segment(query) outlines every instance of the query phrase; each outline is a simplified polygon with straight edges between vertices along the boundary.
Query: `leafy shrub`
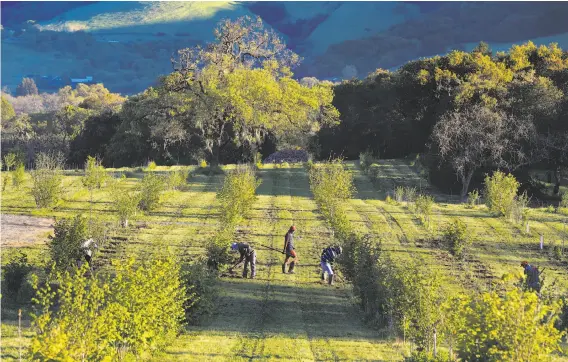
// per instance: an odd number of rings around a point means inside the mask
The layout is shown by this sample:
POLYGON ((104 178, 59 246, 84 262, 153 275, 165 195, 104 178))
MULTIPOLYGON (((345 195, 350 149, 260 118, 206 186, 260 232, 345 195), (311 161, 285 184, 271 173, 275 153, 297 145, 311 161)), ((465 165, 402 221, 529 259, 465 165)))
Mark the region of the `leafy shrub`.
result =
POLYGON ((152 171, 154 171, 157 167, 157 165, 155 161, 151 161, 149 162, 148 162, 147 166, 147 170, 152 171))
POLYGON ((87 222, 80 214, 72 218, 64 218, 57 221, 54 226, 54 235, 49 235, 48 247, 50 255, 57 268, 61 270, 71 268, 77 265, 77 261, 83 259, 83 254, 81 248, 81 244, 88 239, 87 222))
POLYGON ((336 233, 341 237, 347 237, 349 233, 349 227, 346 214, 342 206, 343 202, 352 197, 355 192, 355 188, 353 184, 353 176, 344 166, 342 160, 334 160, 329 162, 319 164, 310 170, 309 174, 310 182, 310 186, 316 202, 320 205, 322 213, 331 224, 336 233))
POLYGON ((480 196, 478 190, 474 190, 469 193, 468 192, 467 207, 470 208, 474 208, 477 204, 479 200, 480 196))
POLYGON ((559 207, 562 208, 568 208, 568 192, 564 192, 562 195, 561 200, 559 204, 559 207))
POLYGON ((221 267, 232 262, 233 258, 230 253, 229 247, 234 237, 234 224, 223 224, 212 239, 208 243, 206 247, 207 263, 208 267, 214 270, 220 270, 221 267))
POLYGON ((8 172, 13 168, 16 163, 16 158, 17 160, 16 154, 12 153, 7 153, 9 154, 4 155, 4 164, 8 172))
POLYGON ((552 250, 552 257, 555 259, 559 261, 562 261, 563 257, 563 250, 562 246, 558 244, 554 244, 552 250))
POLYGON ((204 168, 208 167, 208 163, 205 160, 201 160, 199 164, 200 168, 204 168))
POLYGON ((153 173, 148 173, 144 175, 144 176, 138 188, 140 194, 139 209, 146 211, 151 211, 156 209, 159 205, 161 193, 164 191, 165 185, 164 179, 160 176, 153 173))
POLYGON ((367 172, 372 164, 376 163, 376 159, 371 151, 368 150, 359 154, 359 162, 360 166, 363 171, 367 172))
POLYGON ((179 264, 175 258, 153 259, 144 260, 113 261, 114 273, 96 274, 92 277, 85 276, 87 267, 61 272, 54 270, 49 276, 46 285, 41 288, 35 277, 37 311, 33 316, 32 327, 36 332, 32 339, 29 349, 31 360, 97 360, 140 359, 144 356, 160 351, 176 337, 184 317, 184 308, 188 295, 182 279, 179 264), (56 290, 51 289, 51 284, 59 284, 56 290))
POLYGON ((6 172, 2 172, 4 173, 2 176, 2 192, 4 192, 7 186, 10 182, 11 177, 10 173, 6 172))
POLYGON ((24 184, 25 180, 25 168, 23 163, 19 163, 16 167, 12 174, 12 183, 14 187, 19 188, 24 184))
POLYGON ((138 192, 134 192, 126 190, 120 187, 120 182, 116 182, 111 192, 111 197, 114 207, 118 214, 119 222, 122 227, 127 227, 129 222, 136 214, 138 210, 138 207, 141 201, 141 194, 138 192))
POLYGON ((411 203, 414 202, 414 201, 416 197, 417 191, 416 187, 405 187, 404 190, 404 198, 407 202, 411 203))
POLYGON ((556 210, 553 205, 548 205, 545 210, 545 212, 550 213, 555 213, 556 211, 556 210))
POLYGON ((101 161, 89 155, 85 164, 85 175, 81 178, 82 183, 91 193, 96 188, 100 189, 107 179, 108 177, 104 168, 101 163, 101 161))
POLYGON ((291 165, 287 162, 282 162, 280 165, 281 168, 289 168, 290 166, 291 165))
POLYGON ((254 170, 248 166, 237 166, 235 169, 230 171, 225 178, 222 188, 218 191, 217 196, 219 203, 221 222, 221 227, 218 231, 213 239, 208 243, 207 248, 208 265, 217 271, 221 266, 231 262, 232 258, 229 253, 228 247, 233 239, 235 226, 244 218, 251 208, 256 198, 256 190, 260 184, 260 180, 257 179, 254 170))
POLYGON ((465 223, 458 219, 454 219, 451 223, 447 224, 443 232, 443 239, 449 250, 451 254, 459 258, 463 258, 471 242, 467 235, 467 227, 465 223))
POLYGON ((61 192, 62 171, 63 163, 63 157, 61 153, 53 154, 39 153, 36 158, 36 162, 35 169, 31 171, 31 176, 33 184, 31 191, 31 193, 34 198, 37 207, 47 207, 56 203, 59 199, 61 192))
POLYGON ((424 195, 420 194, 416 199, 415 204, 415 212, 420 220, 421 220, 422 224, 429 226, 431 221, 432 209, 435 203, 434 198, 429 195, 424 195))
POLYGON ((182 271, 183 281, 189 294, 185 306, 185 320, 190 324, 198 324, 201 322, 214 311, 218 294, 217 283, 217 274, 209 268, 205 263, 200 261, 182 266, 182 271))
POLYGON ((166 184, 167 182, 167 188, 171 190, 178 190, 183 187, 186 183, 189 176, 189 171, 187 170, 175 170, 177 171, 172 171, 168 172, 167 179, 166 184))
POLYGON ((20 251, 18 251, 18 255, 2 268, 2 294, 4 298, 17 302, 29 301, 31 297, 29 286, 27 284, 27 276, 33 269, 27 258, 27 255, 20 251))
POLYGON ((511 210, 511 219, 517 223, 526 222, 528 215, 529 210, 528 206, 530 199, 525 191, 520 195, 516 197, 513 203, 511 210))
POLYGON ((454 304, 453 308, 458 309, 463 319, 463 323, 457 329, 457 355, 464 361, 477 361, 481 355, 484 361, 550 361, 550 353, 558 350, 561 339, 563 333, 553 327, 560 313, 561 306, 559 302, 548 303, 539 299, 536 293, 514 289, 509 291, 502 297, 496 292, 484 293, 478 296, 465 298, 461 303, 454 304))
POLYGON ((259 170, 263 168, 263 164, 262 161, 257 161, 255 164, 255 165, 258 171, 259 170))
POLYGON ((404 201, 404 197, 405 191, 404 187, 400 186, 397 186, 394 191, 395 201, 398 203, 400 203, 404 201))
POLYGON ((220 203, 220 211, 222 223, 229 225, 235 225, 242 220, 249 211, 256 198, 256 190, 260 184, 260 180, 257 179, 254 170, 248 166, 238 166, 235 169, 230 171, 225 178, 223 185, 217 194, 217 198, 220 203))
POLYGON ((486 176, 485 181, 485 197, 486 203, 490 211, 496 213, 497 215, 509 217, 512 211, 519 184, 513 175, 509 174, 507 175, 500 171, 495 171, 491 177, 486 176))
POLYGON ((394 204, 395 202, 391 197, 390 195, 387 195, 385 199, 385 202, 390 205, 394 204))

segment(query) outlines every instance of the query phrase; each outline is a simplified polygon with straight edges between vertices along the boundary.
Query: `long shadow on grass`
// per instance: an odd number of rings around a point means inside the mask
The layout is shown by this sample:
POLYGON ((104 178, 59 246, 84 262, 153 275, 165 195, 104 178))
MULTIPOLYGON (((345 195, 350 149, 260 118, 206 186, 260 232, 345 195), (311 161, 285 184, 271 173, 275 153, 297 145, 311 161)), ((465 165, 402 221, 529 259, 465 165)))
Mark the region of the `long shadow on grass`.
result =
POLYGON ((217 303, 218 307, 215 318, 207 325, 190 329, 209 331, 214 334, 230 332, 238 332, 244 338, 256 336, 261 329, 265 336, 276 335, 281 335, 291 338, 304 338, 306 331, 310 338, 328 338, 370 340, 379 340, 378 335, 372 329, 363 327, 357 316, 352 305, 347 303, 342 291, 327 286, 315 287, 312 282, 301 286, 286 284, 279 284, 274 280, 268 285, 259 279, 261 283, 247 280, 233 281, 221 280, 220 287, 223 291, 223 295, 217 303), (243 320, 247 318, 257 318, 260 311, 264 311, 260 323, 254 323, 253 328, 243 320), (296 315, 300 309, 303 313, 301 320, 290 317, 296 315))

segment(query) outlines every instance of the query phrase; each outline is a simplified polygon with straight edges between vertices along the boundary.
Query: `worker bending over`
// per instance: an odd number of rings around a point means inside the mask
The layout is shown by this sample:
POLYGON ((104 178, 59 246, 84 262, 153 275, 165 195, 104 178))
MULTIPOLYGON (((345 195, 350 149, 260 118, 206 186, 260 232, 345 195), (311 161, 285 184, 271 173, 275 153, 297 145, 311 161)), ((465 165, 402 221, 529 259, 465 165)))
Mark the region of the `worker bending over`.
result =
POLYGON ((334 279, 334 273, 332 269, 332 265, 335 260, 342 252, 342 247, 339 246, 335 247, 330 246, 324 249, 321 255, 321 265, 322 271, 321 278, 324 282, 325 278, 325 273, 329 274, 328 275, 328 281, 329 285, 333 285, 334 279))
POLYGON ((236 268, 241 262, 245 261, 244 265, 243 274, 242 273, 243 278, 247 278, 248 272, 248 266, 250 263, 251 273, 250 279, 255 278, 256 274, 256 252, 249 244, 245 243, 233 243, 231 246, 231 250, 240 252, 240 257, 236 264, 228 270, 236 268))

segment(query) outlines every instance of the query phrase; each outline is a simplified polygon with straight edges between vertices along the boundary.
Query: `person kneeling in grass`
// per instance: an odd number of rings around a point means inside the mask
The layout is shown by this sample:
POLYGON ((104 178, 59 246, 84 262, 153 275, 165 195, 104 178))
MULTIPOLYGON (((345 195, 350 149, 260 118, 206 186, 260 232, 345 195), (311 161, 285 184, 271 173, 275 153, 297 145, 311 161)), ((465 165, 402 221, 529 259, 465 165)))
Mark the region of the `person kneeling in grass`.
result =
POLYGON ((231 250, 240 252, 240 258, 234 266, 229 269, 231 271, 239 265, 244 260, 245 262, 242 276, 247 279, 248 271, 248 265, 250 262, 251 272, 251 279, 255 278, 256 274, 256 252, 249 244, 243 243, 233 243, 231 246, 231 250))
POLYGON ((321 280, 325 282, 325 273, 328 272, 328 281, 329 285, 333 285, 334 279, 334 273, 332 269, 333 263, 338 256, 342 253, 342 247, 339 246, 335 247, 331 246, 325 249, 324 249, 321 255, 321 265, 322 269, 321 280))

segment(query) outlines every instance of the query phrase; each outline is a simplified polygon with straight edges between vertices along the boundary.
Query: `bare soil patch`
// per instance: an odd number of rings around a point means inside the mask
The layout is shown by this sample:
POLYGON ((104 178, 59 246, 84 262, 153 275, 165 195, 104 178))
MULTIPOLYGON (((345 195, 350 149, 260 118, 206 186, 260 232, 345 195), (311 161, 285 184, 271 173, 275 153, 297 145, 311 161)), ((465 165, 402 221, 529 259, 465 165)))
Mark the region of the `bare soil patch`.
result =
POLYGON ((45 242, 48 234, 53 232, 54 218, 44 218, 21 215, 0 214, 1 223, 0 236, 1 245, 4 247, 9 247, 28 246, 32 244, 36 244, 45 242))

